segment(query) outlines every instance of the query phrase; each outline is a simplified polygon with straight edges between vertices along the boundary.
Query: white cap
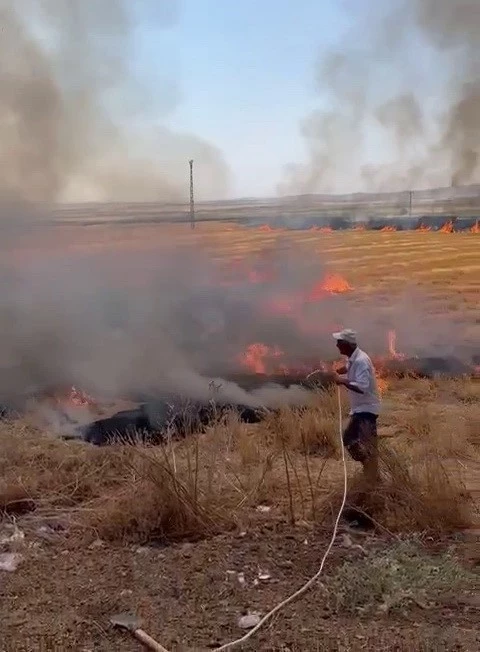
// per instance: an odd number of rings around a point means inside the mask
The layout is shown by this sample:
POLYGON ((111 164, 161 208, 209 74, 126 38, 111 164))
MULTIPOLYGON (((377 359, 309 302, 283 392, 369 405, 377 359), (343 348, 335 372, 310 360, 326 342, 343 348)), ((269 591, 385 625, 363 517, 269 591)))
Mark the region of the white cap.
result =
POLYGON ((354 330, 350 329, 345 329, 343 330, 332 334, 335 340, 339 341, 339 340, 347 342, 351 344, 357 344, 357 334, 354 330))

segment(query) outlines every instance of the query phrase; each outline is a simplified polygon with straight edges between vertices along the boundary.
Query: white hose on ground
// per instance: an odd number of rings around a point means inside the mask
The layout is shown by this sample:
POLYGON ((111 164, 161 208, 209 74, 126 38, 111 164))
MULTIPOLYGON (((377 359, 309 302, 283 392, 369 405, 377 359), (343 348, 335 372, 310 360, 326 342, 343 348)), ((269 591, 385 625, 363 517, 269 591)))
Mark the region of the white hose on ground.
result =
POLYGON ((304 593, 315 583, 322 573, 325 562, 333 546, 336 537, 341 516, 346 503, 347 493, 347 471, 345 453, 343 442, 343 434, 342 413, 340 388, 337 386, 338 410, 338 430, 342 455, 342 459, 344 475, 344 485, 342 502, 336 518, 332 536, 329 544, 323 557, 318 571, 301 587, 295 592, 278 604, 261 619, 258 624, 242 637, 238 639, 213 649, 213 652, 218 652, 231 649, 247 641, 274 615, 287 605, 292 602, 304 593))
POLYGON ((335 541, 341 516, 346 503, 347 493, 347 470, 345 454, 345 449, 343 443, 343 434, 342 411, 340 387, 337 386, 338 410, 338 430, 342 455, 342 459, 344 475, 344 485, 342 502, 336 518, 332 536, 329 544, 323 557, 318 571, 301 587, 295 592, 278 604, 259 621, 258 624, 242 637, 229 643, 225 644, 220 647, 214 648, 213 652, 218 652, 231 649, 245 642, 253 636, 270 618, 287 605, 292 602, 309 589, 319 578, 323 570, 325 562, 332 548, 335 541))

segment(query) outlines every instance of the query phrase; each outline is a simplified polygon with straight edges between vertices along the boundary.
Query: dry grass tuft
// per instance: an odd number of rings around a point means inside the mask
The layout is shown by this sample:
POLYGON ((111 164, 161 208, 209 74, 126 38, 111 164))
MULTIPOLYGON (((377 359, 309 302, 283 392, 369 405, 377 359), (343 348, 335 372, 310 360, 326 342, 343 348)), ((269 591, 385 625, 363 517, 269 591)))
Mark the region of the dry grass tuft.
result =
POLYGON ((61 507, 68 508, 91 499, 110 486, 115 486, 121 473, 127 454, 126 450, 121 448, 114 451, 105 449, 88 447, 76 442, 65 442, 56 437, 38 431, 19 422, 9 423, 3 422, 0 431, 0 510, 9 513, 24 511, 25 505, 32 509, 44 506, 50 508, 61 507))
POLYGON ((300 409, 285 406, 275 414, 265 423, 274 445, 304 454, 338 458, 341 454, 338 431, 338 411, 336 391, 321 390, 317 394, 314 401, 308 408, 300 409))
MULTIPOLYGON (((34 524, 60 521, 72 531, 113 540, 145 541, 153 539, 164 541, 203 537, 259 519, 258 504, 270 505, 270 511, 262 518, 317 522, 330 519, 342 500, 335 488, 341 484, 342 468, 339 459, 337 400, 335 392, 319 392, 314 405, 300 411, 285 408, 258 426, 246 426, 232 414, 218 421, 205 433, 153 448, 142 445, 98 448, 65 441, 36 430, 21 422, 0 425, 0 510, 34 524)), ((392 532, 450 531, 470 524, 470 500, 457 474, 457 461, 465 467, 478 458, 480 408, 470 401, 439 405, 432 402, 404 402, 408 387, 403 383, 391 388, 386 417, 380 427, 393 433, 381 450, 383 479, 380 488, 371 495, 364 491, 361 478, 355 473, 359 466, 349 460, 349 502, 370 513, 380 526, 392 532)), ((418 390, 426 397, 431 396, 432 389, 426 384, 418 390)), ((436 392, 447 392, 446 386, 437 385, 436 392)))
MULTIPOLYGON (((347 501, 348 507, 358 511, 386 531, 409 533, 416 532, 447 533, 467 527, 471 524, 473 504, 461 480, 460 475, 437 454, 432 450, 428 459, 424 457, 412 464, 410 460, 390 446, 382 445, 380 454, 381 481, 373 492, 366 485, 362 474, 358 474, 350 481, 347 501)), ((340 490, 336 489, 329 498, 328 505, 335 505, 340 502, 339 497, 340 490)))
POLYGON ((272 452, 260 453, 257 443, 244 426, 233 418, 217 423, 208 433, 163 447, 131 446, 90 447, 77 442, 66 442, 18 424, 11 424, 0 429, 0 445, 2 449, 0 460, 0 507, 3 512, 18 514, 27 511, 33 512, 30 521, 49 520, 67 522, 74 530, 90 532, 109 539, 132 540, 193 538, 233 527, 239 520, 243 510, 254 503, 272 467, 272 452))

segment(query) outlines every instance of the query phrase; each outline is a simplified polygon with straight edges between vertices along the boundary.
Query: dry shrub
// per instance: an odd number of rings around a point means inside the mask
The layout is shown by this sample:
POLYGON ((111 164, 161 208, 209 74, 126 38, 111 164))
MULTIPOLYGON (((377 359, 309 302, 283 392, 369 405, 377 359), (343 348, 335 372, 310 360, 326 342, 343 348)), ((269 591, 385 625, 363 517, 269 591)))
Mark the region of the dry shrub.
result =
POLYGON ((464 426, 467 440, 472 446, 476 448, 480 447, 480 403, 466 406, 464 413, 464 426))
MULTIPOLYGON (((338 457, 340 453, 340 448, 338 428, 338 405, 336 392, 328 391, 320 391, 316 394, 314 402, 308 407, 302 409, 285 406, 267 420, 265 427, 268 432, 273 443, 280 448, 311 455, 321 455, 325 457, 338 457)), ((346 406, 342 406, 345 413, 346 406)))
MULTIPOLYGON (((365 484, 363 474, 357 474, 349 483, 347 502, 349 506, 368 516, 381 527, 391 532, 417 532, 446 533, 467 527, 471 524, 472 512, 472 501, 461 481, 460 476, 451 466, 447 467, 441 456, 432 451, 428 459, 422 458, 414 463, 393 448, 382 445, 380 451, 381 481, 373 491, 365 484)), ((329 497, 323 511, 324 515, 341 502, 338 488, 329 497)))
POLYGON ((163 446, 121 445, 98 448, 76 442, 66 442, 54 436, 46 435, 20 424, 2 425, 0 432, 1 455, 0 460, 0 506, 3 511, 18 513, 27 509, 34 512, 29 521, 61 521, 68 524, 73 531, 94 533, 105 538, 139 540, 157 538, 165 541, 188 537, 197 537, 229 528, 238 522, 244 510, 255 502, 272 467, 272 454, 261 449, 258 442, 236 418, 228 417, 213 426, 205 435, 197 435, 163 446))
MULTIPOLYGON (((165 541, 202 536, 228 528, 259 516, 252 509, 261 502, 273 506, 268 518, 288 518, 293 522, 320 518, 337 510, 341 500, 338 491, 331 492, 332 483, 338 483, 342 472, 338 459, 339 449, 337 393, 319 392, 314 405, 302 411, 284 409, 256 427, 240 424, 237 416, 228 415, 211 426, 206 433, 156 447, 139 445, 98 448, 43 434, 21 423, 0 425, 0 510, 16 513, 34 509, 32 520, 61 519, 80 532, 87 531, 109 539, 145 540, 156 538, 165 541)), ((389 530, 452 530, 468 522, 468 500, 452 469, 451 460, 475 454, 480 413, 477 403, 459 403, 441 407, 429 405, 418 411, 419 405, 389 407, 388 413, 399 420, 400 431, 391 448, 382 447, 383 481, 378 491, 368 496, 365 510, 373 510, 375 519, 389 530)), ((349 503, 361 503, 366 497, 360 480, 349 471, 349 503)), ((349 470, 359 466, 348 460, 349 470)))
POLYGON ((439 385, 436 380, 427 378, 421 378, 413 376, 406 376, 389 380, 389 393, 400 402, 430 402, 435 401, 438 397, 439 389, 439 385))
POLYGON ((475 438, 472 430, 476 421, 473 417, 474 410, 469 406, 460 406, 453 404, 447 406, 429 403, 421 404, 414 403, 407 412, 402 414, 399 425, 398 435, 399 433, 398 447, 413 459, 425 456, 430 457, 431 450, 435 450, 437 455, 447 459, 471 459, 475 457, 475 451, 472 445, 475 438))
POLYGON ((449 396, 454 398, 463 405, 480 405, 480 381, 470 378, 466 378, 464 379, 458 379, 452 380, 444 385, 443 390, 444 392, 448 392, 449 396))
POLYGON ((233 440, 227 423, 215 424, 208 432, 171 445, 146 448, 142 446, 131 447, 121 482, 118 487, 90 503, 77 517, 84 528, 92 529, 102 538, 129 540, 160 540, 164 542, 188 538, 193 539, 227 530, 240 523, 245 510, 258 500, 258 496, 272 467, 271 455, 260 453, 252 437, 242 427, 240 438, 233 440))
POLYGON ((111 450, 87 447, 78 442, 66 442, 54 436, 50 436, 27 426, 21 422, 6 423, 2 422, 0 431, 0 511, 15 512, 37 507, 41 504, 46 507, 72 506, 92 498, 107 488, 116 484, 125 456, 124 449, 111 450))

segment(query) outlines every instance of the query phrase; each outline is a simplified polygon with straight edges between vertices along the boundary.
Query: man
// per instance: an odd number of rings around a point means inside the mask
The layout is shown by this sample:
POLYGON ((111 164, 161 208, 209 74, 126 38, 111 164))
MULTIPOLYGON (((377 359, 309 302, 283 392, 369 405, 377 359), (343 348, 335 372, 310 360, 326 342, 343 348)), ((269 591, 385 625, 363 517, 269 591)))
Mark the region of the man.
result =
POLYGON ((377 418, 380 411, 380 402, 374 367, 369 356, 358 347, 356 332, 350 329, 346 329, 340 332, 333 333, 339 353, 347 357, 347 365, 333 374, 333 378, 337 385, 344 385, 348 391, 351 409, 349 422, 343 433, 343 442, 350 455, 354 460, 362 463, 365 477, 369 486, 373 487, 378 480, 377 418))

